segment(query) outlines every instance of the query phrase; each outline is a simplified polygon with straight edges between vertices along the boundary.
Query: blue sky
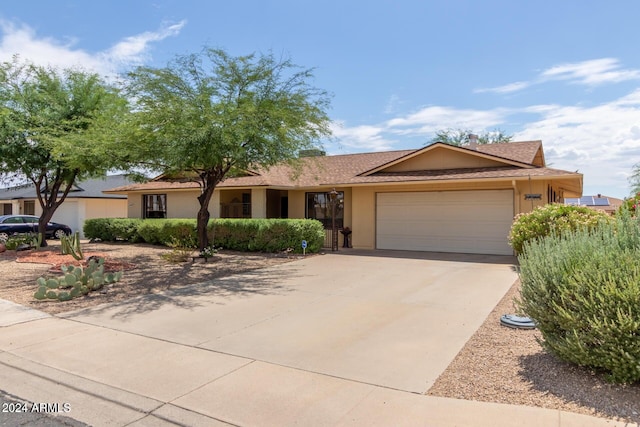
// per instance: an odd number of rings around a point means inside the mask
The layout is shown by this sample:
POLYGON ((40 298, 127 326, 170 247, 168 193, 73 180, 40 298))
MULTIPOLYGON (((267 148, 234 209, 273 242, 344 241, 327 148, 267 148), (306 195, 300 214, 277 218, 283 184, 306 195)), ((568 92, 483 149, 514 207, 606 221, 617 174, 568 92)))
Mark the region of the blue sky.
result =
POLYGON ((514 141, 542 139, 549 166, 584 173, 584 194, 602 194, 623 198, 631 191, 627 179, 640 156, 640 31, 638 25, 640 3, 636 0, 599 1, 591 0, 535 1, 469 0, 416 1, 296 0, 282 1, 98 0, 17 1, 0 5, 0 60, 8 60, 15 53, 35 62, 66 67, 79 65, 108 76, 138 65, 163 66, 177 54, 196 52, 204 45, 223 48, 235 55, 267 51, 290 56, 295 63, 315 70, 314 85, 333 94, 331 111, 335 139, 324 144, 330 154, 423 147, 440 128, 468 128, 478 132, 501 129, 514 136, 514 141))

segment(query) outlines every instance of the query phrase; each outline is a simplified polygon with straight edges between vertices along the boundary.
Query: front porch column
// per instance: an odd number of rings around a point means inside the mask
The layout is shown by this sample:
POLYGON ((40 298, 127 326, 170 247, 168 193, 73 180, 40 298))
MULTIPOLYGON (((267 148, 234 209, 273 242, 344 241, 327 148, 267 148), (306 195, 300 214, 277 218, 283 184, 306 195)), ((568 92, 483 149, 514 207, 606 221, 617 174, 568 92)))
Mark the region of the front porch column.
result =
POLYGON ((209 206, 209 209, 211 214, 211 218, 220 218, 220 212, 221 208, 220 203, 220 190, 214 190, 209 206))
POLYGON ((267 190, 264 188, 259 188, 257 189, 251 189, 251 218, 267 218, 267 190))
POLYGON ((21 209, 20 201, 18 200, 13 200, 15 201, 11 201, 12 209, 12 214, 14 215, 18 215, 23 213, 21 209))

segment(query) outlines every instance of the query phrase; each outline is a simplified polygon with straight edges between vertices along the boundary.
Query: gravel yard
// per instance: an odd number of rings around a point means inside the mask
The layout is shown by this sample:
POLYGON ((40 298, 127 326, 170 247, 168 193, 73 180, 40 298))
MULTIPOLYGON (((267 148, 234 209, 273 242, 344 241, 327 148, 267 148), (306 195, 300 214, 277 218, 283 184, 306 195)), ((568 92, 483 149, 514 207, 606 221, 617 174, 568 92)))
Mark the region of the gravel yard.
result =
POLYGON ((561 410, 636 423, 640 423, 640 383, 629 386, 614 385, 605 381, 602 376, 559 360, 545 351, 535 339, 542 337, 537 330, 515 330, 500 325, 499 320, 503 314, 515 313, 513 301, 520 289, 517 281, 429 391, 428 395, 492 402, 534 406, 561 410))
POLYGON ((252 253, 244 253, 232 251, 221 251, 206 263, 201 259, 180 263, 170 263, 160 256, 172 252, 169 248, 145 244, 87 243, 82 245, 85 259, 92 255, 105 257, 105 271, 116 271, 123 270, 124 274, 121 281, 79 298, 63 302, 47 300, 39 301, 32 297, 37 288, 35 282, 38 277, 44 276, 55 277, 61 275, 60 264, 78 263, 69 255, 60 255, 59 241, 49 241, 49 247, 33 251, 16 252, 8 251, 0 254, 0 298, 53 314, 89 307, 108 302, 123 301, 132 297, 209 281, 217 278, 292 261, 299 257, 295 255, 252 253))
MULTIPOLYGON (((640 384, 629 386, 618 386, 609 384, 596 374, 559 361, 544 351, 535 339, 541 337, 537 330, 514 330, 499 325, 500 315, 515 312, 512 301, 519 291, 517 282, 497 306, 427 393, 436 396, 542 407, 640 423, 640 384)), ((0 253, 0 298, 8 300, 52 314, 56 314, 109 302, 122 301, 138 295, 210 281, 216 278, 292 261, 301 256, 278 254, 244 253, 222 251, 206 263, 201 261, 174 264, 166 261, 160 256, 171 251, 167 248, 143 244, 87 243, 82 245, 86 257, 94 254, 105 257, 107 269, 125 270, 122 281, 86 296, 65 302, 34 300, 35 280, 42 275, 59 275, 59 264, 74 262, 70 256, 60 257, 59 242, 52 241, 49 248, 34 251, 17 253, 13 251, 0 253)))

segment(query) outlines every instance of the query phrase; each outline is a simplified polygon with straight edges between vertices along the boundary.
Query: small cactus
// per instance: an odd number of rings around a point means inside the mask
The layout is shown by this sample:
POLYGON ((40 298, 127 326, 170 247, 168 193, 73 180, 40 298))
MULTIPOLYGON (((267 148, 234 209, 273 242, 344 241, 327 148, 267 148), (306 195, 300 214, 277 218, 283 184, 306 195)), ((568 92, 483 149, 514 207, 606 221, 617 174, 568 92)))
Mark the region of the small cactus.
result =
POLYGON ((79 232, 77 232, 72 236, 63 236, 61 239, 61 249, 63 256, 68 254, 72 255, 74 259, 79 260, 85 259, 81 247, 80 241, 79 232))
POLYGON ((112 273, 104 273, 104 258, 99 258, 98 260, 90 259, 86 267, 62 266, 63 277, 55 278, 51 278, 47 279, 43 277, 38 278, 36 282, 38 289, 34 294, 34 298, 38 300, 51 299, 62 301, 66 301, 99 289, 105 285, 117 282, 122 278, 122 272, 112 273))

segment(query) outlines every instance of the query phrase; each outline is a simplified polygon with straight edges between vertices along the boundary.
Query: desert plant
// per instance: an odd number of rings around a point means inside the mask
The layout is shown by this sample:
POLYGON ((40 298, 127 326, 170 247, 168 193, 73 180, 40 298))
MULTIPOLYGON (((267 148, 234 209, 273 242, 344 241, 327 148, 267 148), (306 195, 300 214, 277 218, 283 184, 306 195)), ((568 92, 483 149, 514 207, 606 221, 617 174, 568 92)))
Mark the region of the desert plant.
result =
POLYGON ((218 253, 218 249, 213 246, 214 245, 210 245, 201 250, 199 254, 202 257, 206 258, 210 258, 214 256, 214 255, 218 253))
POLYGON ((49 278, 41 277, 37 279, 38 290, 34 293, 34 298, 39 300, 50 299, 65 301, 83 295, 101 288, 106 284, 118 282, 122 276, 122 272, 112 273, 104 273, 104 259, 101 258, 97 261, 91 258, 86 268, 70 266, 61 266, 63 274, 60 278, 49 278))
POLYGON ((185 229, 177 236, 171 236, 169 245, 172 249, 171 252, 163 254, 162 257, 168 261, 173 262, 186 262, 191 257, 193 252, 197 247, 197 239, 194 229, 190 228, 191 229, 185 229))
POLYGON ((638 208, 640 205, 640 192, 630 197, 625 199, 623 203, 615 214, 619 214, 624 210, 628 211, 632 216, 635 216, 638 208))
POLYGON ((5 243, 7 250, 16 250, 26 245, 27 249, 32 246, 32 236, 27 234, 21 235, 13 235, 9 237, 5 243))
POLYGON ((36 249, 36 250, 41 247, 42 243, 42 233, 31 233, 30 236, 30 242, 29 242, 32 248, 36 249))
POLYGON ((521 295, 518 304, 524 313, 535 320, 542 335, 541 345, 561 359, 606 373, 608 380, 621 383, 631 383, 640 381, 640 263, 640 223, 627 213, 617 217, 614 223, 606 223, 592 229, 581 229, 560 234, 553 234, 543 239, 531 241, 520 258, 521 295))
POLYGON ((79 260, 85 259, 81 247, 79 232, 77 232, 71 236, 65 236, 61 237, 61 253, 64 255, 70 254, 74 259, 79 260))
POLYGON ((510 244, 517 253, 522 253, 527 243, 548 236, 553 233, 560 234, 569 231, 576 230, 582 228, 594 228, 600 223, 610 223, 613 219, 604 212, 584 207, 572 206, 568 206, 560 204, 550 204, 536 208, 530 212, 517 215, 512 225, 508 238, 510 244))

